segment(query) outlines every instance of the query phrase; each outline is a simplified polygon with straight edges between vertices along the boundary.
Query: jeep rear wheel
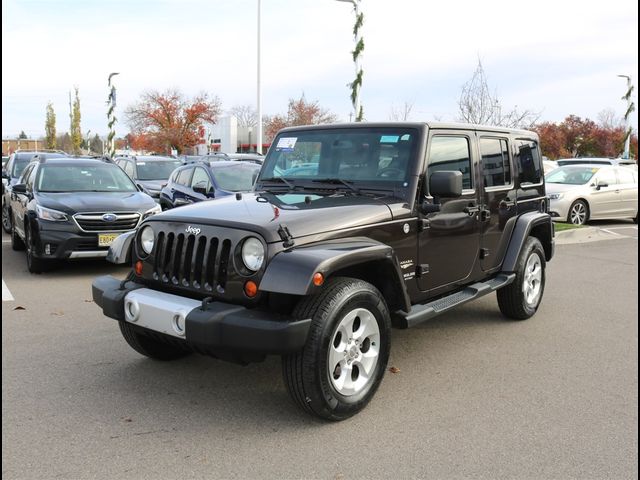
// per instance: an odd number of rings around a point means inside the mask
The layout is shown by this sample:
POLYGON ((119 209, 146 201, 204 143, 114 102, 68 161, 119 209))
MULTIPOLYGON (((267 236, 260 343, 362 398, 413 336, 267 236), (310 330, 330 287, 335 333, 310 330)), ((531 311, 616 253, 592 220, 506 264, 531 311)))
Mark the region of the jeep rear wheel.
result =
POLYGON ((322 292, 317 295, 303 299, 294 312, 295 318, 311 318, 312 322, 306 344, 302 351, 283 357, 282 363, 284 380, 288 390, 295 403, 305 411, 319 417, 330 420, 343 420, 357 413, 365 407, 378 389, 385 372, 390 350, 390 317, 384 298, 375 287, 364 281, 346 278, 336 278, 327 282, 322 292))
POLYGON ((542 299, 545 283, 545 256, 543 248, 539 240, 534 237, 529 237, 525 243, 516 266, 516 277, 513 283, 496 291, 499 307, 502 313, 509 318, 519 320, 527 319, 535 314, 542 299))
POLYGON ((179 348, 173 345, 160 341, 138 332, 134 327, 125 321, 120 321, 119 326, 122 334, 126 342, 137 352, 152 359, 164 361, 175 360, 189 355, 191 351, 179 348))

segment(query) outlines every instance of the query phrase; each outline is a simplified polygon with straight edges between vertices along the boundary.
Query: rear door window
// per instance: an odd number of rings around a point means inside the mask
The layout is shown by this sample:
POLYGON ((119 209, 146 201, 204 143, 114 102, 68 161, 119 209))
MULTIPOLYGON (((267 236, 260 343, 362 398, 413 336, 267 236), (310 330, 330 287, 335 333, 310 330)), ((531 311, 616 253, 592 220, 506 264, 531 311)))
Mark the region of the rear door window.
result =
POLYGON ((481 153, 484 179, 484 184, 486 188, 495 187, 507 186, 511 184, 511 170, 508 146, 507 140, 498 138, 480 138, 480 149, 481 153))
POLYGON ((637 183, 634 173, 626 168, 620 168, 616 171, 618 172, 619 183, 622 184, 633 184, 637 183))

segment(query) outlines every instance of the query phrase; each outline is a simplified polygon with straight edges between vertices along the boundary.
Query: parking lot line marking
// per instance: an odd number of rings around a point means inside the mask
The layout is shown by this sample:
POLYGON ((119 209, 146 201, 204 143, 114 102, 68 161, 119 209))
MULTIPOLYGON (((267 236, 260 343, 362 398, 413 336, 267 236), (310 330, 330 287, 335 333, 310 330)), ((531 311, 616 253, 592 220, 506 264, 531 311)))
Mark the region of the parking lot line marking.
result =
POLYGON ((620 234, 612 231, 608 229, 603 228, 599 229, 607 233, 617 236, 624 236, 620 234))
POLYGON ((4 280, 2 280, 2 301, 14 301, 14 297, 13 297, 4 280))

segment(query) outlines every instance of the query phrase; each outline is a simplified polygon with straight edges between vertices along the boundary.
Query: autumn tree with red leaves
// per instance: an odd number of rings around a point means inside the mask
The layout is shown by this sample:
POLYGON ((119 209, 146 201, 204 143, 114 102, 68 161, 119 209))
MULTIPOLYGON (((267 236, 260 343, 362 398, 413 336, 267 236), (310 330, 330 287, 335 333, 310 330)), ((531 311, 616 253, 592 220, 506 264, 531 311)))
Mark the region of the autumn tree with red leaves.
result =
MULTIPOLYGON (((545 122, 536 125, 530 128, 537 132, 540 138, 542 151, 548 158, 553 159, 579 157, 609 157, 614 158, 620 156, 624 148, 625 130, 621 122, 613 121, 607 116, 602 115, 599 123, 573 115, 572 114, 559 123, 545 122)), ((637 136, 633 134, 631 151, 633 158, 637 158, 637 136)))
POLYGON ((186 149, 194 146, 199 142, 198 128, 205 123, 215 123, 221 109, 219 98, 215 97, 210 98, 208 94, 202 93, 191 99, 186 98, 182 93, 174 89, 163 92, 151 91, 143 93, 139 102, 128 107, 125 112, 126 120, 131 130, 128 140, 130 146, 134 149, 169 153, 174 148, 180 153, 186 149))
POLYGON ((289 99, 288 110, 286 115, 277 115, 267 118, 265 122, 265 130, 266 138, 269 142, 273 140, 278 131, 283 128, 292 126, 311 125, 335 123, 339 118, 328 110, 321 107, 318 101, 308 102, 303 94, 299 100, 289 99))

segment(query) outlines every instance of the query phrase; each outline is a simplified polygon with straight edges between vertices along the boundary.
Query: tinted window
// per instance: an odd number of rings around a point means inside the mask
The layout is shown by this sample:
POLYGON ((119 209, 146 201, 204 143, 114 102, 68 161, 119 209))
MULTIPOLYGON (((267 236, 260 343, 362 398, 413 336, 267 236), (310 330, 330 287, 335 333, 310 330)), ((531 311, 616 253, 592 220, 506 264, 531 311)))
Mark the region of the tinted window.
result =
POLYGON ((120 168, 111 164, 89 165, 51 165, 44 164, 41 169, 37 183, 38 190, 42 192, 81 192, 85 191, 108 192, 135 192, 137 189, 130 179, 120 168))
POLYGON ((203 168, 195 168, 191 182, 191 186, 192 188, 200 183, 200 186, 208 188, 210 184, 209 176, 203 168))
POLYGON ((618 171, 619 182, 622 184, 632 184, 636 183, 635 177, 633 172, 624 168, 619 168, 618 171))
POLYGON ((469 189, 473 188, 471 160, 469 146, 469 142, 466 137, 444 136, 433 136, 429 151, 428 176, 437 171, 460 171, 463 175, 463 189, 469 189))
POLYGON ((167 180, 175 168, 182 166, 182 162, 178 160, 162 161, 155 160, 153 161, 138 161, 136 165, 137 167, 137 180, 167 180))
POLYGON ((516 159, 519 169, 519 173, 518 175, 520 184, 537 184, 542 181, 543 171, 541 159, 538 145, 535 141, 522 140, 517 141, 518 153, 516 159))
POLYGON ((180 171, 178 176, 176 182, 177 183, 184 186, 188 186, 190 185, 190 181, 191 175, 193 169, 191 168, 187 168, 185 169, 180 171))
POLYGON ((480 138, 480 145, 485 185, 485 187, 502 186, 511 184, 511 172, 508 148, 508 144, 505 139, 489 138, 480 138))
POLYGON ((244 191, 251 190, 261 168, 257 165, 251 164, 239 164, 221 168, 217 168, 213 170, 214 179, 218 187, 224 190, 231 191, 244 191))

